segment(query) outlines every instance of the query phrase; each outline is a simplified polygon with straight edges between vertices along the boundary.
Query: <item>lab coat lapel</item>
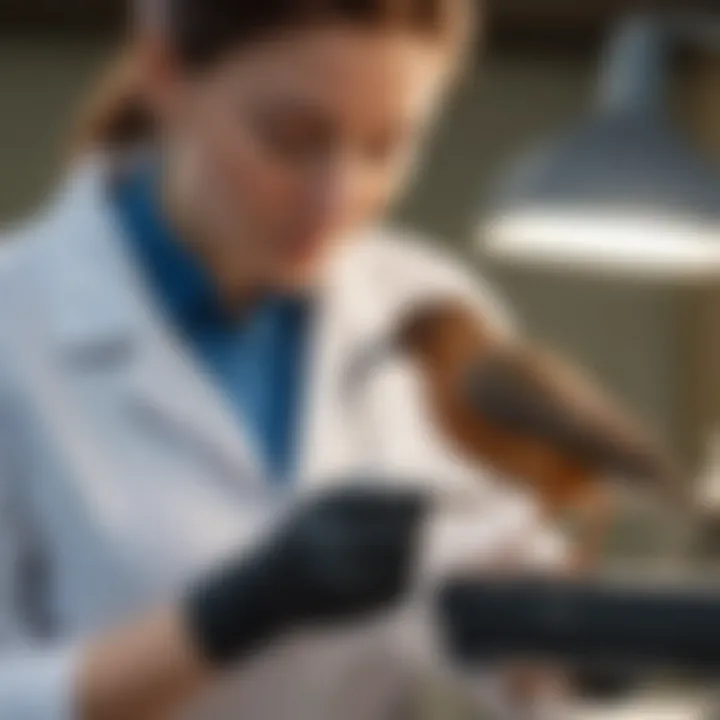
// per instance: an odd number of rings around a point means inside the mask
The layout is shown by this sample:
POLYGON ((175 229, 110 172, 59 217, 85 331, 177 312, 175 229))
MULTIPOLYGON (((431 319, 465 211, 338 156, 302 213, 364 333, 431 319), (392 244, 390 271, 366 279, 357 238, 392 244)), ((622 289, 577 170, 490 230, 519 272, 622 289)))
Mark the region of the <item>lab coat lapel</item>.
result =
POLYGON ((261 482, 267 480, 265 463, 256 444, 251 441, 247 427, 234 409, 230 407, 220 391, 203 372, 187 349, 159 323, 145 341, 142 353, 131 372, 128 385, 128 405, 144 429, 197 450, 209 463, 234 482, 240 479, 261 482))
POLYGON ((121 382, 128 411, 134 414, 138 433, 156 433, 159 440, 168 440, 168 447, 189 446, 201 451, 204 457, 234 481, 251 478, 258 483, 265 474, 264 464, 244 425, 229 407, 160 314, 130 257, 125 253, 122 232, 105 197, 108 170, 104 161, 97 159, 76 171, 59 203, 53 236, 52 303, 55 333, 66 359, 80 371, 87 371, 90 362, 95 375, 98 370, 106 370, 115 382, 121 382))
POLYGON ((372 267, 372 239, 359 238, 330 265, 313 344, 300 465, 301 485, 312 487, 334 483, 359 475, 403 478, 417 472, 418 463, 422 463, 422 448, 418 447, 417 421, 414 415, 417 397, 414 372, 400 360, 390 362, 376 373, 358 393, 348 391, 348 370, 357 353, 386 335, 398 318, 399 308, 378 289, 372 267))

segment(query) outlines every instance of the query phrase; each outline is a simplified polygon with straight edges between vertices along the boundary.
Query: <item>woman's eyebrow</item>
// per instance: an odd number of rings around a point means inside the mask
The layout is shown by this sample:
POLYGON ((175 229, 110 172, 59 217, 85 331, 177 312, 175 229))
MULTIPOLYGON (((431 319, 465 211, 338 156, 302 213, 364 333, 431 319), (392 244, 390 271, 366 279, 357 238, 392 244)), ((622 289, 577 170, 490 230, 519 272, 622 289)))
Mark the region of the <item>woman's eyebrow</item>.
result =
POLYGON ((277 99, 260 100, 249 110, 256 122, 276 127, 287 125, 301 125, 307 127, 311 127, 316 131, 326 133, 334 133, 342 121, 320 103, 299 99, 277 99))
POLYGON ((292 95, 285 95, 281 97, 274 97, 262 96, 257 98, 254 104, 258 111, 266 114, 281 113, 285 113, 317 119, 327 120, 332 117, 332 113, 321 101, 292 95))

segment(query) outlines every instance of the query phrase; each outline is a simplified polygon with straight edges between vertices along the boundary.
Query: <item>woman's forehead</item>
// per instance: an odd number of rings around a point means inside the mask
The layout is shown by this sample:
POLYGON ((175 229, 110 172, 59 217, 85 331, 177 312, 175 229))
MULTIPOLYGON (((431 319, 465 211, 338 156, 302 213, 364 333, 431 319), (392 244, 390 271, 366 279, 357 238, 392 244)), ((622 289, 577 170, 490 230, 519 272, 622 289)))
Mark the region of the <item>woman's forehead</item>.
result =
POLYGON ((220 70, 227 82, 251 91, 258 97, 288 100, 330 111, 349 106, 362 115, 380 111, 414 115, 431 105, 444 84, 449 64, 442 50, 427 39, 410 33, 369 31, 340 27, 288 33, 245 48, 229 57, 220 70))

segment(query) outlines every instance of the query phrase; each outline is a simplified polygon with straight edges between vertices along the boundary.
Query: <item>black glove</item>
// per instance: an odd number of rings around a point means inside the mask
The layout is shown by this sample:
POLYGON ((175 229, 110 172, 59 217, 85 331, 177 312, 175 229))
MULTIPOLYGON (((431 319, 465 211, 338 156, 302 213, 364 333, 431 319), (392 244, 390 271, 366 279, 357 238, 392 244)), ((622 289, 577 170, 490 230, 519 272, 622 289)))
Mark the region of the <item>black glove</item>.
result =
POLYGON ((310 623, 337 622, 363 616, 388 607, 401 596, 409 580, 420 530, 428 505, 421 492, 409 490, 347 487, 304 505, 263 545, 208 578, 191 591, 185 604, 188 626, 199 650, 213 665, 235 661, 285 632, 310 623))

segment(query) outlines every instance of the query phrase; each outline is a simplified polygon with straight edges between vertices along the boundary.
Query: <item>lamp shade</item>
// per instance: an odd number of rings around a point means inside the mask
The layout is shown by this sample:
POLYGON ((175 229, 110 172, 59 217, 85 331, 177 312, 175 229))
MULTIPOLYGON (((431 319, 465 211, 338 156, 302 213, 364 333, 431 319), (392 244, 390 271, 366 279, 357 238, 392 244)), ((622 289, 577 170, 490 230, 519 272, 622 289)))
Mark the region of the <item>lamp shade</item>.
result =
POLYGON ((524 159, 501 184, 481 229, 480 241, 491 258, 601 271, 677 277, 694 277, 720 274, 720 171, 694 149, 690 140, 674 127, 667 107, 667 68, 671 46, 668 28, 653 18, 639 17, 626 20, 610 43, 605 61, 598 109, 582 126, 524 159))

